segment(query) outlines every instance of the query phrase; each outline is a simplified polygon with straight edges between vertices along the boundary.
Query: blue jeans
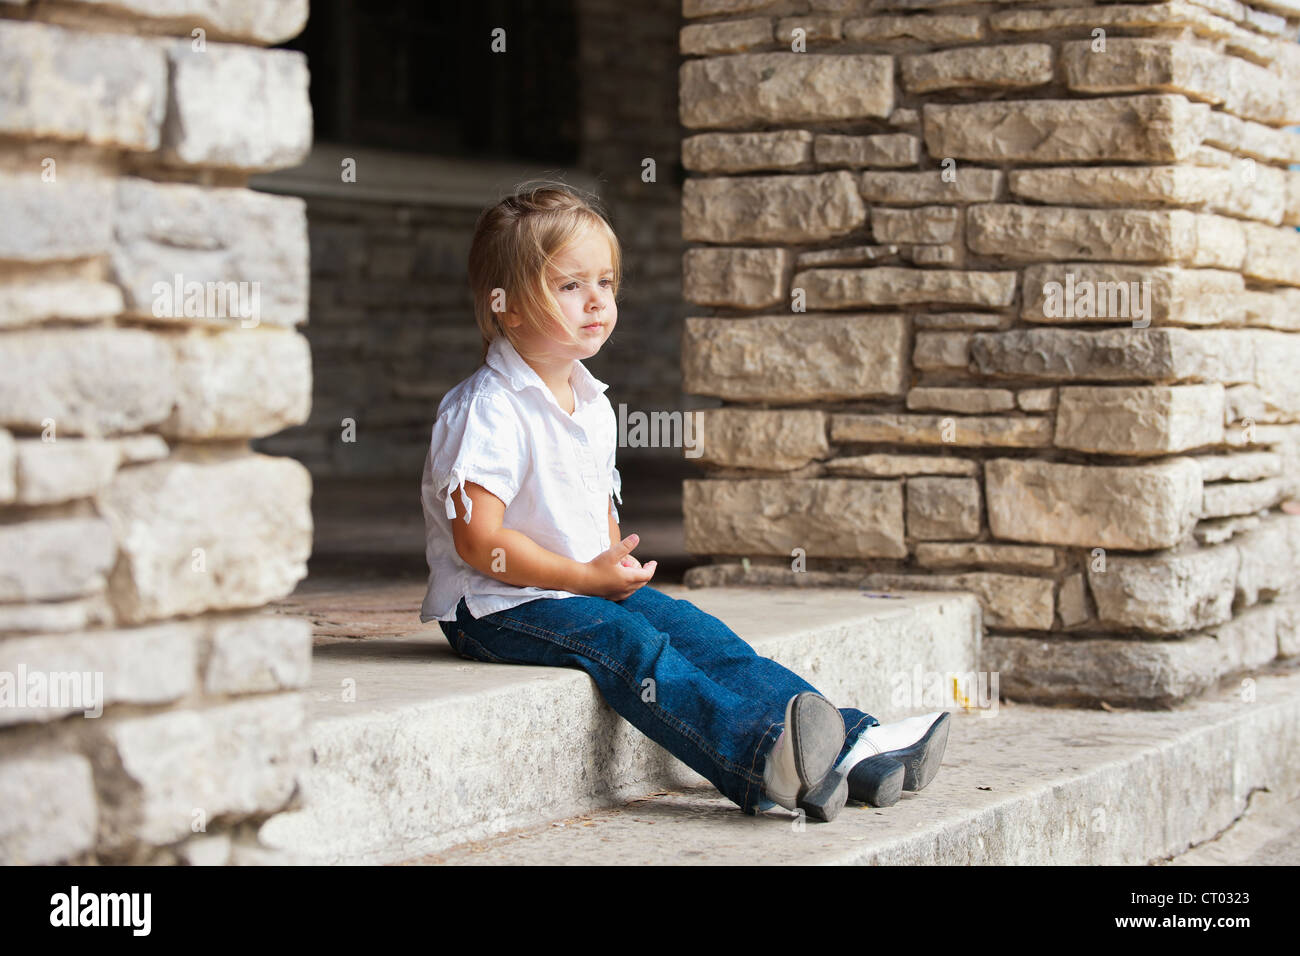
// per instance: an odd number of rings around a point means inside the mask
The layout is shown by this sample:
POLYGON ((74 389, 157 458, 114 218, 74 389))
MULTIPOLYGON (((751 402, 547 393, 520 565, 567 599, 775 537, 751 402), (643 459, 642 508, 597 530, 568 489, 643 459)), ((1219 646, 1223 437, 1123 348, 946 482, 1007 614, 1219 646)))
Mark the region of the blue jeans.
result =
MULTIPOLYGON (((672 598, 646 584, 621 602, 596 597, 542 598, 475 619, 461 600, 455 622, 439 622, 449 642, 461 656, 478 661, 582 668, 592 677, 605 701, 627 721, 713 784, 750 816, 761 810, 764 760, 783 728, 786 704, 792 696, 816 688, 771 658, 762 657, 722 622, 686 600, 672 598)), ((862 732, 880 722, 860 709, 840 708, 847 734, 839 759, 844 757, 862 732)))

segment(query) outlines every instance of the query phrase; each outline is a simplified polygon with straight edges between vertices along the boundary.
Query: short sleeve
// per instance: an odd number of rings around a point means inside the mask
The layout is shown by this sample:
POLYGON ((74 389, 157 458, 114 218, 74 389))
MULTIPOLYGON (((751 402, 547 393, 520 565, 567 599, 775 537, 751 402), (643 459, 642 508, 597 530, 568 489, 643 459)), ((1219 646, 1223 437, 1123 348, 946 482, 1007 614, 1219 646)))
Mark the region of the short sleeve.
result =
POLYGON ((465 523, 471 520, 472 501, 464 495, 464 485, 468 481, 481 485, 508 506, 519 491, 528 465, 528 446, 523 424, 508 402, 491 396, 477 395, 445 411, 435 422, 431 438, 431 470, 435 500, 443 498, 447 519, 456 518, 454 494, 459 489, 466 510, 465 523))

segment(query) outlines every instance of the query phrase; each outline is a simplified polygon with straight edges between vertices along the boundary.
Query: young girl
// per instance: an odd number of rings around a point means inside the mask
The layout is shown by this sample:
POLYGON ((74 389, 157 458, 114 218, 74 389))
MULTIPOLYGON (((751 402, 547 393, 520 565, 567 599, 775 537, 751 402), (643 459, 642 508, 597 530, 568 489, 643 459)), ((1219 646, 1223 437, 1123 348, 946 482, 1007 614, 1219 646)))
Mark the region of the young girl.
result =
POLYGON ((937 772, 947 738, 948 714, 940 712, 883 726, 863 710, 835 707, 798 675, 756 652, 717 618, 649 586, 657 563, 642 564, 631 554, 639 539, 619 529, 620 477, 615 465, 617 421, 605 388, 581 362, 599 352, 616 326, 621 246, 597 203, 558 183, 526 187, 481 214, 467 263, 486 364, 446 394, 438 409, 421 485, 430 578, 420 620, 437 620, 454 649, 463 657, 486 662, 576 667, 587 671, 613 710, 700 774, 749 815, 779 805, 830 822, 850 797, 879 807, 896 803, 900 789, 921 790, 937 772))

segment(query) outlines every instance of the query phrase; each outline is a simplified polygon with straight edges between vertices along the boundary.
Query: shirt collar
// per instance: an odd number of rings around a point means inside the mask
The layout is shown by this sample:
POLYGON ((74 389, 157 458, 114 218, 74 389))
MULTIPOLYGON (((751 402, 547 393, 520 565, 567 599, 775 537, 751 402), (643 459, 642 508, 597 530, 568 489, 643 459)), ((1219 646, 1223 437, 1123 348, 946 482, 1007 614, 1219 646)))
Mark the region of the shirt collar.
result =
MULTIPOLYGON (((500 335, 491 342, 486 359, 487 364, 506 378, 515 389, 521 391, 530 387, 536 387, 551 395, 549 389, 537 373, 528 364, 504 335, 500 335)), ((607 384, 595 378, 581 361, 575 361, 570 380, 574 388, 576 400, 580 405, 592 401, 607 389, 607 384)))

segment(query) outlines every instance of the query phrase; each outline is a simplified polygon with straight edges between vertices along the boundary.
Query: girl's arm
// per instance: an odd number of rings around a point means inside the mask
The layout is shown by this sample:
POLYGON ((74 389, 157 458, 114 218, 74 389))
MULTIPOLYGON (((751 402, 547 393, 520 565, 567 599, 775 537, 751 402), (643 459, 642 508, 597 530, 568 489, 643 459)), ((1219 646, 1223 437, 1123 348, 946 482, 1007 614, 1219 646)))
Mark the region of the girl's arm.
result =
POLYGON ((612 542, 623 540, 619 526, 614 517, 614 509, 613 500, 611 496, 610 501, 610 506, 607 514, 609 526, 609 540, 612 542))
POLYGON ((622 600, 649 581, 656 569, 653 561, 644 568, 622 566, 620 562, 640 541, 636 534, 621 540, 589 562, 579 562, 547 550, 519 531, 501 526, 506 507, 500 499, 476 483, 466 481, 464 488, 472 503, 471 522, 465 523, 463 502, 453 494, 457 515, 452 521, 453 537, 458 555, 469 565, 486 575, 516 586, 560 590, 622 600))

